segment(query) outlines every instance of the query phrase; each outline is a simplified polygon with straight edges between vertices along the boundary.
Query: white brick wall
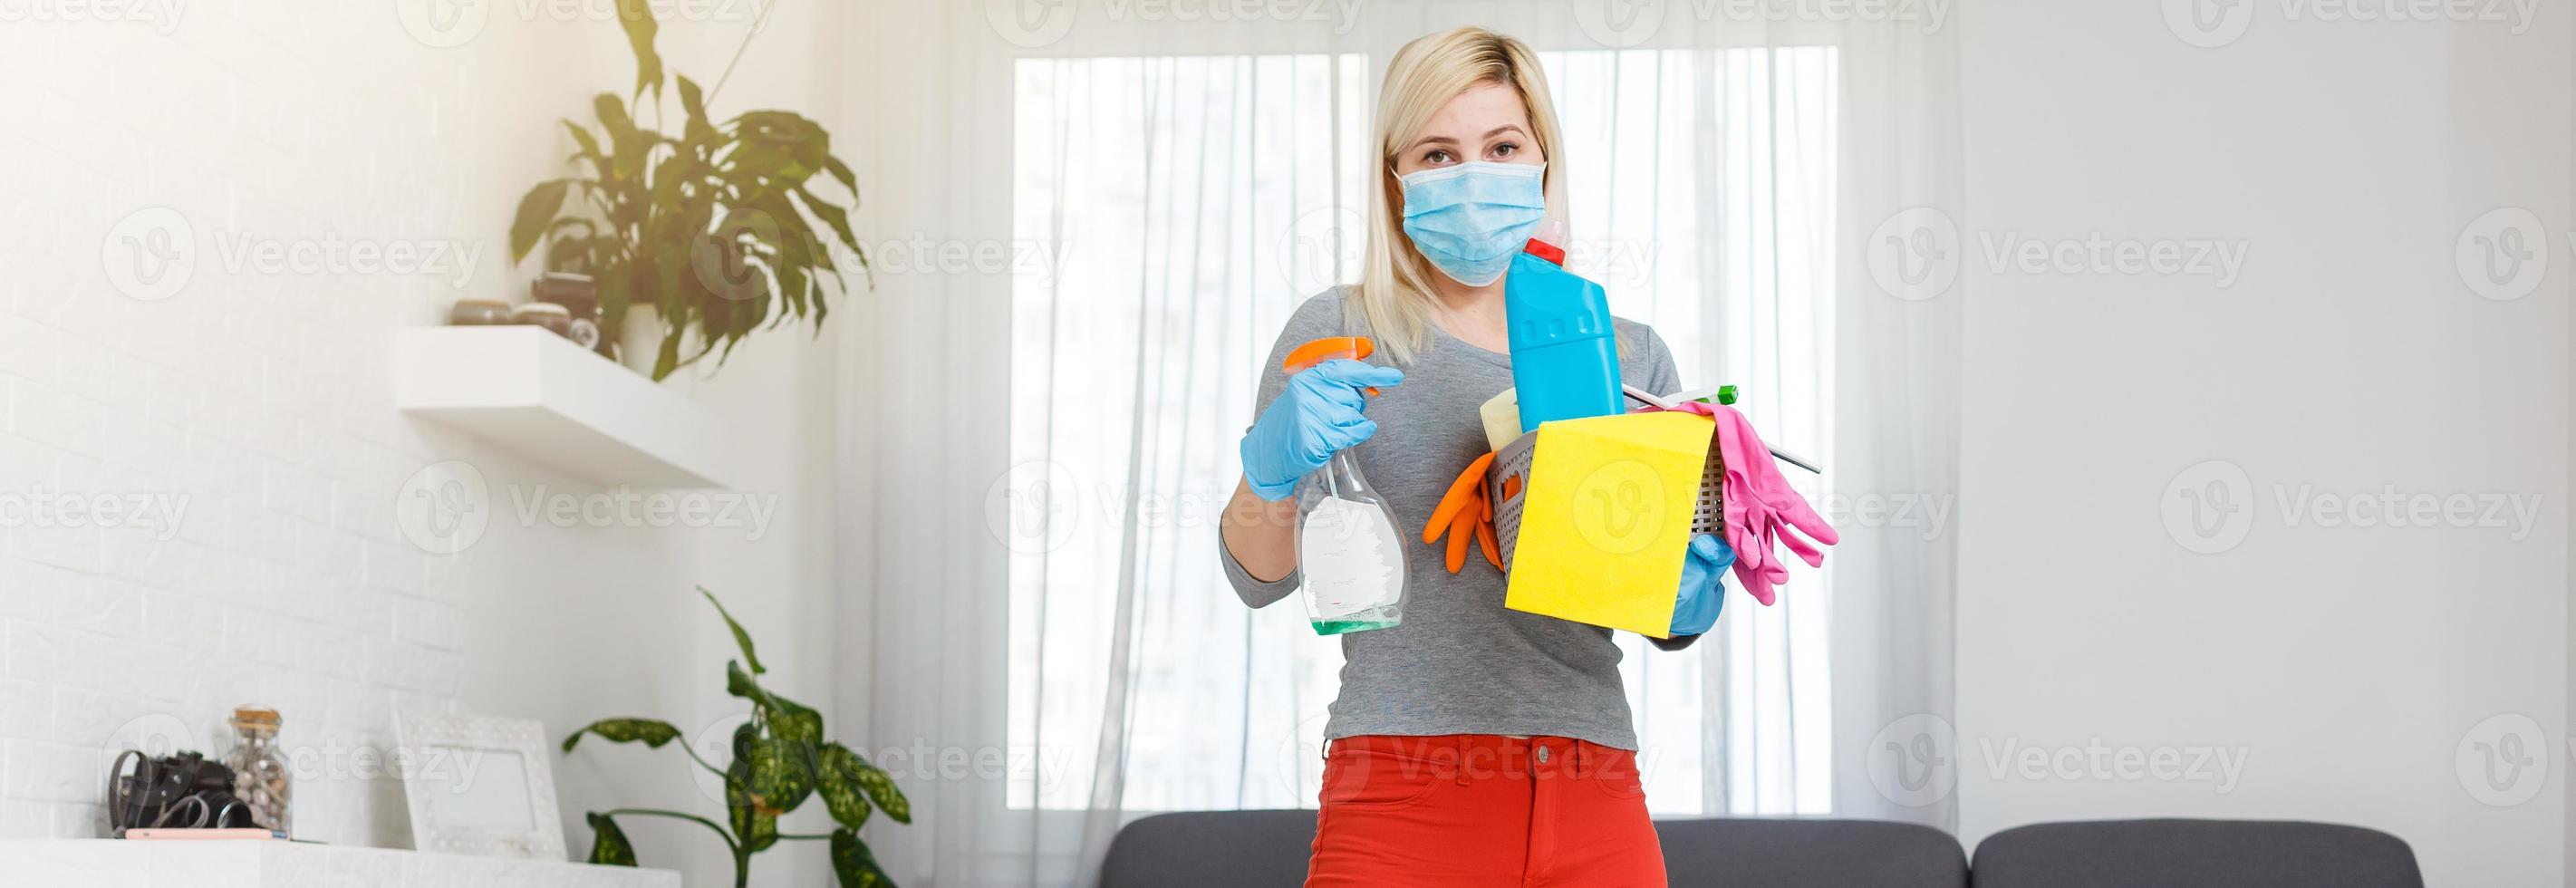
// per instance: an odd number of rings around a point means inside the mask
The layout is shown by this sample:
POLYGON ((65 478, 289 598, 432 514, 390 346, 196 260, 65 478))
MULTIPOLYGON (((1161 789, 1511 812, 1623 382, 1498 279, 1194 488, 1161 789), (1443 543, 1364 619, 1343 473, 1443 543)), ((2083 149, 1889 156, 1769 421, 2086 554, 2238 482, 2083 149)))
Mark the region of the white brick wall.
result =
MULTIPOLYGON (((584 115, 587 92, 625 77, 625 58, 595 52, 614 24, 494 21, 467 47, 434 50, 408 37, 389 3, 186 3, 166 36, 148 22, 0 21, 0 288, 0 499, 0 586, 0 838, 96 835, 103 828, 102 777, 114 743, 155 725, 212 735, 231 706, 256 700, 284 710, 288 745, 311 752, 385 745, 396 707, 455 705, 468 678, 466 598, 479 571, 512 574, 520 547, 433 557, 405 542, 392 519, 396 490, 424 463, 462 457, 496 471, 538 472, 512 457, 402 418, 390 408, 383 350, 395 326, 433 323, 455 296, 510 297, 525 275, 504 267, 509 209, 564 149, 554 117, 584 115), (245 240, 278 243, 463 241, 482 249, 465 288, 450 275, 268 270, 225 251, 245 240), (148 206, 178 210, 197 252, 184 289, 162 300, 135 299, 111 280, 119 221, 148 206), (22 509, 41 493, 158 495, 185 506, 176 529, 41 526, 22 509)), ((356 759, 317 760, 299 787, 299 831, 326 842, 402 846, 409 840, 397 784, 340 776, 356 759)), ((581 540, 539 544, 557 562, 585 558, 581 540)))

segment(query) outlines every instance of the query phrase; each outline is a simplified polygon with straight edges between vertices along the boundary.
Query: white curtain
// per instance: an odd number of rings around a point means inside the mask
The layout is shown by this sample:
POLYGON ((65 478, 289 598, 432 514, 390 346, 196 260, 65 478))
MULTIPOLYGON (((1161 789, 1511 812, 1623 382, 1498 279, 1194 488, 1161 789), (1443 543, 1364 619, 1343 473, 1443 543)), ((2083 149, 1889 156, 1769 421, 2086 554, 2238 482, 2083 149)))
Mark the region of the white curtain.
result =
MULTIPOLYGON (((840 153, 863 158, 863 239, 879 245, 877 288, 840 318, 847 365, 844 580, 861 694, 842 701, 917 803, 912 826, 872 825, 871 841, 907 886, 1078 885, 1120 823, 1151 811, 1312 806, 1339 645, 1312 635, 1293 601, 1257 612, 1239 605, 1218 572, 1215 521, 1233 486, 1258 363, 1296 302, 1355 271, 1375 83, 1394 48, 1425 31, 1475 22, 1541 48, 1570 142, 1552 162, 1571 176, 1576 267, 1609 285, 1617 312, 1658 327, 1692 387, 1738 384, 1748 413, 1781 446, 1822 457, 1829 472, 1809 493, 1825 507, 1903 496, 1945 505, 1954 485, 1956 294, 1900 300, 1873 285, 1865 243, 1899 209, 1956 205, 1946 38, 1915 23, 1730 20, 1675 3, 1660 22, 1604 18, 1578 5, 1489 2, 1356 8, 1357 20, 1235 22, 1146 18, 1138 5, 887 4, 848 39, 869 70, 856 110, 883 125, 840 153)), ((1823 572, 1802 571, 1772 609, 1735 594, 1717 636, 1675 655, 1623 637, 1653 807, 1660 816, 1837 814, 1952 822, 1949 797, 1875 790, 1868 759, 1906 715, 1949 715, 1950 533, 1850 512, 1823 572)))

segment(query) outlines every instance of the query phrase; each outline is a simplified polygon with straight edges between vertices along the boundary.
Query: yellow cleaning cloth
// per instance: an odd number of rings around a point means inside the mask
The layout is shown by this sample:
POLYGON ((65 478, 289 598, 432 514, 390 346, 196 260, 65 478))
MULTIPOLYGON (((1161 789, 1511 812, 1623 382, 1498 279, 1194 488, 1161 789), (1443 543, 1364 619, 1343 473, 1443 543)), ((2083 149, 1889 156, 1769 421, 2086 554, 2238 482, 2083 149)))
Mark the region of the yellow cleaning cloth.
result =
POLYGON ((1506 593, 1507 608, 1667 638, 1714 423, 1707 417, 1677 411, 1550 421, 1539 427, 1506 593))

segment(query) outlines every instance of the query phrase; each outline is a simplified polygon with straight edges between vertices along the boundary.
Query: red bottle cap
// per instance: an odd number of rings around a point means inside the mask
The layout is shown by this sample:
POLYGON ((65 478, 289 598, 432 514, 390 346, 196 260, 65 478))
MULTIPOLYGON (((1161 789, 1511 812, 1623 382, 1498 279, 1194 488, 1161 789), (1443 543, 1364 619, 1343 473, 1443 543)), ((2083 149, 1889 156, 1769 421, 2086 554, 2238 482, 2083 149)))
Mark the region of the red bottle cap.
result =
POLYGON ((1533 237, 1525 244, 1525 252, 1562 267, 1566 254, 1564 249, 1533 237))

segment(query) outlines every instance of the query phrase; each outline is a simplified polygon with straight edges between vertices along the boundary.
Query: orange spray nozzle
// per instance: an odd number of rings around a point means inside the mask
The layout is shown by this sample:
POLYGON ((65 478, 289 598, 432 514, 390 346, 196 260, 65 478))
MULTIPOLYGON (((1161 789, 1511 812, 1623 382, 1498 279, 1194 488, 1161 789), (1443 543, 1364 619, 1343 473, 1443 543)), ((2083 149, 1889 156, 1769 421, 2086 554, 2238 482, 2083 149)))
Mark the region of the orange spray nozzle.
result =
MULTIPOLYGON (((1361 360, 1374 353, 1374 342, 1366 337, 1339 336, 1319 338, 1302 344, 1291 351, 1283 362, 1283 369, 1290 374, 1300 372, 1328 360, 1339 359, 1361 360)), ((1377 388, 1369 387, 1363 393, 1373 396, 1379 394, 1377 388)))

